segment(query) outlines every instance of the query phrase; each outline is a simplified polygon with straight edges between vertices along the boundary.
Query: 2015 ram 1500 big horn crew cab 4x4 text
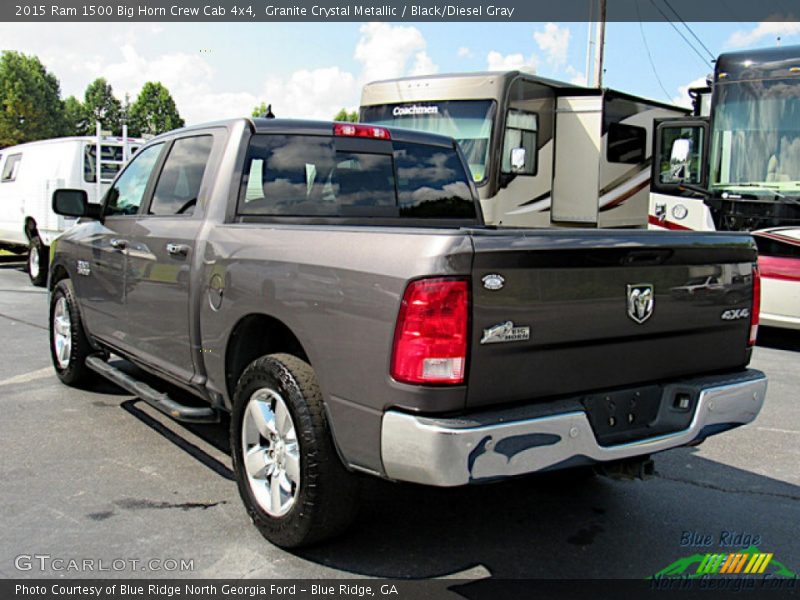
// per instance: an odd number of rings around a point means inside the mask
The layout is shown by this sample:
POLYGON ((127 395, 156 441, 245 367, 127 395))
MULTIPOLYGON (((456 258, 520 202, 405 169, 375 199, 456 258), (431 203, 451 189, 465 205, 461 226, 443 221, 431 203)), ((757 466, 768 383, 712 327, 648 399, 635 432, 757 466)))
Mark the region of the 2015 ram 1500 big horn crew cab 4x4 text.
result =
POLYGON ((757 324, 758 282, 755 245, 748 234, 591 230, 496 230, 483 226, 478 199, 463 157, 453 139, 413 131, 352 124, 242 119, 173 131, 145 144, 109 189, 101 209, 88 204, 83 191, 59 190, 52 196, 55 211, 82 219, 54 243, 49 281, 52 360, 65 384, 76 384, 91 371, 99 372, 179 420, 212 420, 221 411, 231 412, 231 448, 240 494, 256 525, 271 542, 288 547, 314 542, 344 529, 355 512, 359 473, 436 486, 454 486, 579 465, 641 461, 653 453, 692 443, 755 419, 765 397, 766 377, 747 368, 757 324), (206 401, 190 407, 108 363, 111 352, 206 401), (689 283, 712 277, 715 289, 686 294, 689 283))

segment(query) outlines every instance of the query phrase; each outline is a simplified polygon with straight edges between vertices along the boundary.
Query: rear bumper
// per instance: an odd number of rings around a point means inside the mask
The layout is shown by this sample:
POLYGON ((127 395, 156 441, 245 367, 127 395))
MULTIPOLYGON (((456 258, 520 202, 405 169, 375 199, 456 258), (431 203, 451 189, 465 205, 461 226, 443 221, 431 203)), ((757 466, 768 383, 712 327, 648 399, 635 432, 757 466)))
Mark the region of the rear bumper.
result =
POLYGON ((646 455, 681 446, 754 420, 763 404, 767 386, 767 377, 757 370, 749 370, 734 378, 704 379, 696 408, 689 427, 677 432, 613 446, 601 446, 597 441, 585 411, 575 410, 534 418, 518 419, 512 411, 492 413, 491 422, 424 417, 393 411, 386 412, 383 418, 381 437, 382 457, 385 473, 389 478, 435 486, 455 486, 587 463, 612 461, 646 455))

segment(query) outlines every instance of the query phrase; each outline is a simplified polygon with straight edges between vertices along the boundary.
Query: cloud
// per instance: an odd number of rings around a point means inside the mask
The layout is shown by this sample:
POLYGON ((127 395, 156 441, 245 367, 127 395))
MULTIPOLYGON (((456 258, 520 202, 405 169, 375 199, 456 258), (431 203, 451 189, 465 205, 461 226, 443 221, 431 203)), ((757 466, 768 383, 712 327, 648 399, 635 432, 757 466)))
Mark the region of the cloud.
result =
POLYGON ((750 30, 737 30, 726 40, 726 45, 730 47, 740 48, 754 45, 766 37, 774 39, 778 36, 784 37, 793 36, 800 34, 800 22, 796 21, 765 21, 759 23, 756 27, 750 30))
POLYGON ((567 63, 567 58, 571 33, 568 27, 562 28, 552 22, 546 24, 543 31, 534 32, 533 37, 539 47, 546 55, 548 63, 554 66, 559 66, 567 63))
POLYGON ((538 61, 536 55, 532 54, 526 59, 522 53, 517 53, 504 55, 496 51, 490 51, 487 56, 487 70, 492 71, 524 70, 531 73, 535 72, 538 61))
POLYGON ((406 74, 409 62, 414 59, 412 70, 417 71, 435 72, 437 68, 425 52, 427 44, 423 35, 415 26, 393 26, 386 23, 374 22, 362 25, 359 30, 361 35, 354 52, 354 58, 362 64, 361 79, 366 82, 399 77, 406 74))
POLYGON ((565 69, 565 73, 570 77, 570 83, 576 85, 585 86, 587 85, 586 74, 579 71, 571 65, 567 65, 565 69))
POLYGON ((678 106, 682 106, 688 108, 692 108, 692 102, 687 90, 693 88, 706 87, 706 77, 700 77, 684 85, 678 87, 678 94, 670 100, 672 103, 678 106))
POLYGON ((457 54, 458 58, 471 58, 473 55, 472 51, 467 47, 463 46, 458 49, 457 54))
POLYGON ((336 67, 329 67, 310 70, 305 69, 297 71, 285 78, 270 78, 264 86, 264 96, 272 105, 276 115, 283 117, 302 117, 329 120, 341 108, 354 108, 358 101, 360 86, 355 76, 336 67))

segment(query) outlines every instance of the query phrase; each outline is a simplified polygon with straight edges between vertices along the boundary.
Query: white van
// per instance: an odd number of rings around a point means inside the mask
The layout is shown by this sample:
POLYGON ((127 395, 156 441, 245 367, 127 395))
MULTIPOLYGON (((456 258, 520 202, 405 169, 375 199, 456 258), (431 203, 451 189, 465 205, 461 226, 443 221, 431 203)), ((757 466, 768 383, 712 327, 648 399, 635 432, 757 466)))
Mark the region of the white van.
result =
POLYGON ((88 193, 90 201, 98 202, 117 173, 144 140, 132 138, 107 137, 101 138, 101 174, 99 190, 96 181, 96 156, 97 137, 60 137, 0 149, 0 247, 17 252, 28 251, 28 273, 34 285, 42 285, 46 282, 50 242, 75 222, 55 214, 51 208, 52 191, 59 188, 82 189, 88 193))

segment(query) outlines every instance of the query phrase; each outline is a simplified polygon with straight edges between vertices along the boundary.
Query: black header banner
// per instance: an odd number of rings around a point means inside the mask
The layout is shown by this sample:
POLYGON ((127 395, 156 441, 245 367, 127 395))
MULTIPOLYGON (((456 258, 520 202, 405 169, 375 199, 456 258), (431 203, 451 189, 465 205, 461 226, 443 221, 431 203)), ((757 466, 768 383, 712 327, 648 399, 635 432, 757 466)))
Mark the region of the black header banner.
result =
MULTIPOLYGON (((543 22, 547 21, 580 22, 597 20, 599 0, 419 0, 408 1, 394 0, 131 0, 4 0, 0 5, 0 21, 99 22, 199 22, 349 22, 374 21, 409 22, 441 21, 446 22, 543 22)), ((606 21, 663 21, 677 13, 683 21, 690 22, 800 21, 800 6, 796 0, 631 0, 606 0, 606 21)))

